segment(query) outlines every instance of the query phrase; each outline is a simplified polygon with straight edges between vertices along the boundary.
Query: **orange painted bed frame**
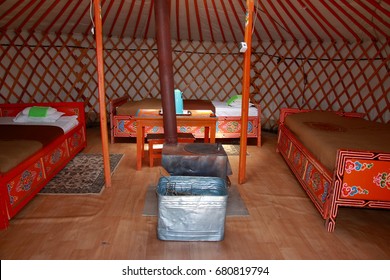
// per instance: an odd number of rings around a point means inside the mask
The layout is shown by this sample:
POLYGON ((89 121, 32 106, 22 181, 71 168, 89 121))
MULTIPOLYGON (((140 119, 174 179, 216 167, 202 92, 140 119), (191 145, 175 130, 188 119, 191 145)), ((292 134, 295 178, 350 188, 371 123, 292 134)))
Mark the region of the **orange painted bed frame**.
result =
MULTIPOLYGON (((326 220, 325 225, 329 232, 334 232, 336 220, 339 206, 344 206, 366 208, 373 208, 390 209, 390 153, 386 153, 369 151, 345 150, 341 149, 337 150, 337 157, 333 173, 326 168, 313 155, 283 123, 287 115, 303 112, 307 112, 311 110, 287 109, 282 109, 280 113, 277 148, 304 189, 320 213, 322 217, 326 220)), ((338 113, 346 117, 362 117, 362 114, 352 113, 338 113)))
POLYGON ((86 146, 86 130, 84 106, 83 102, 62 102, 60 103, 7 104, 0 104, 0 117, 8 117, 15 116, 26 107, 33 106, 50 106, 68 115, 78 115, 79 124, 75 127, 49 144, 9 171, 0 175, 0 229, 6 229, 9 225, 9 220, 13 217, 43 188, 70 160, 86 146))
MULTIPOLYGON (((115 143, 115 139, 121 137, 136 137, 136 116, 122 115, 118 115, 116 111, 117 107, 129 101, 129 97, 119 97, 121 98, 114 99, 110 101, 110 117, 111 143, 115 143)), ((217 125, 216 138, 241 138, 241 116, 221 116, 217 118, 217 125)), ((261 145, 261 111, 259 105, 255 105, 257 108, 258 116, 248 116, 248 129, 247 138, 256 138, 256 145, 260 147, 261 145)), ((192 133, 197 138, 203 139, 204 135, 203 127, 179 127, 180 132, 192 133)), ((147 133, 162 133, 162 128, 152 127, 145 129, 145 138, 147 133)))

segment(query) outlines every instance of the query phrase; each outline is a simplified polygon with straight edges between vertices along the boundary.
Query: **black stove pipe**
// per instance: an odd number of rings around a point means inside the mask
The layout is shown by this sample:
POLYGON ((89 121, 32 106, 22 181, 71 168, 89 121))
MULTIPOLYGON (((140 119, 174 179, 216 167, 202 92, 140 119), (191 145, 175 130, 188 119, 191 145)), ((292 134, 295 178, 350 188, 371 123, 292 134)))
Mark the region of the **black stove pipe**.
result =
POLYGON ((170 0, 158 0, 154 2, 155 8, 156 34, 158 51, 159 71, 160 84, 162 100, 163 118, 165 141, 168 144, 177 144, 177 126, 175 105, 174 92, 173 70, 172 53, 170 27, 170 0))

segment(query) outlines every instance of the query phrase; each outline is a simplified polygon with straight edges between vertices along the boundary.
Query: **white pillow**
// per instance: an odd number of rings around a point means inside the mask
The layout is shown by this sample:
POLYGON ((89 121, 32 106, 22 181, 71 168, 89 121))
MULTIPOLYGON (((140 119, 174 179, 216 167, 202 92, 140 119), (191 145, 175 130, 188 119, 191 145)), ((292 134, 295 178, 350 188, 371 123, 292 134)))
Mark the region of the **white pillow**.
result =
MULTIPOLYGON (((232 107, 237 108, 241 108, 242 106, 242 100, 240 99, 238 100, 234 100, 236 101, 231 102, 229 106, 232 107)), ((250 102, 249 103, 249 107, 253 106, 254 104, 250 102)))
POLYGON ((233 107, 240 108, 242 105, 242 100, 237 100, 232 102, 228 105, 231 107, 233 107))
MULTIPOLYGON (((56 108, 48 107, 47 116, 51 115, 57 112, 57 109, 56 108)), ((26 107, 22 112, 23 115, 27 115, 28 116, 29 114, 29 110, 30 112, 31 107, 26 107)))
POLYGON ((70 121, 77 120, 78 118, 78 116, 76 115, 72 115, 70 116, 62 116, 57 120, 66 121, 70 121))
POLYGON ((25 122, 39 122, 43 123, 48 122, 54 122, 58 120, 61 116, 65 114, 66 113, 60 112, 55 112, 45 117, 29 117, 28 115, 24 115, 23 111, 22 111, 14 118, 14 122, 22 123, 25 122))

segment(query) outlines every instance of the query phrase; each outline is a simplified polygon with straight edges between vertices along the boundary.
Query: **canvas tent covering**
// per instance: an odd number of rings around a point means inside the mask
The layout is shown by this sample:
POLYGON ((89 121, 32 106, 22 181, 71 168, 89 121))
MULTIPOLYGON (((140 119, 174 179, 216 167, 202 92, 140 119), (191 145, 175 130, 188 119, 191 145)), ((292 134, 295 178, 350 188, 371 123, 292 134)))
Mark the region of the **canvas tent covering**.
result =
MULTIPOLYGON (((276 130, 279 108, 287 107, 366 112, 368 119, 383 122, 389 122, 389 65, 390 1, 366 0, 337 0, 327 1, 296 0, 292 1, 254 0, 255 8, 253 22, 250 95, 262 107, 262 128, 276 130)), ((84 101, 90 122, 98 120, 99 111, 98 84, 96 72, 95 38, 91 31, 94 27, 92 1, 86 0, 78 1, 50 0, 24 1, 2 0, 0 4, 0 102, 7 103, 27 102, 84 101)), ((245 0, 196 0, 172 0, 170 15, 175 86, 183 91, 185 98, 226 100, 242 91, 243 56, 238 49, 238 43, 244 40, 244 31, 246 7, 245 0)), ((106 100, 127 95, 134 101, 146 97, 158 97, 160 93, 153 0, 102 0, 102 7, 105 84, 106 100)))

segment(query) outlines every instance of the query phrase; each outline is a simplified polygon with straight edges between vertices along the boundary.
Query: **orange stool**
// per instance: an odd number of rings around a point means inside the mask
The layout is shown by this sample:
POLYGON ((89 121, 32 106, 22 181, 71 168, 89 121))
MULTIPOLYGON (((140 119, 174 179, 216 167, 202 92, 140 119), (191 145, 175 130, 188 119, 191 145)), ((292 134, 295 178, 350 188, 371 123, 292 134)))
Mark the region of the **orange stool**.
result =
MULTIPOLYGON (((154 159, 157 159, 162 157, 162 149, 158 148, 154 148, 154 145, 161 144, 159 145, 164 144, 165 140, 164 134, 158 133, 150 133, 149 135, 148 133, 146 138, 148 143, 149 157, 149 161, 150 167, 153 167, 154 161, 154 159)), ((194 134, 190 133, 177 133, 178 141, 178 143, 193 143, 195 140, 194 134)))

